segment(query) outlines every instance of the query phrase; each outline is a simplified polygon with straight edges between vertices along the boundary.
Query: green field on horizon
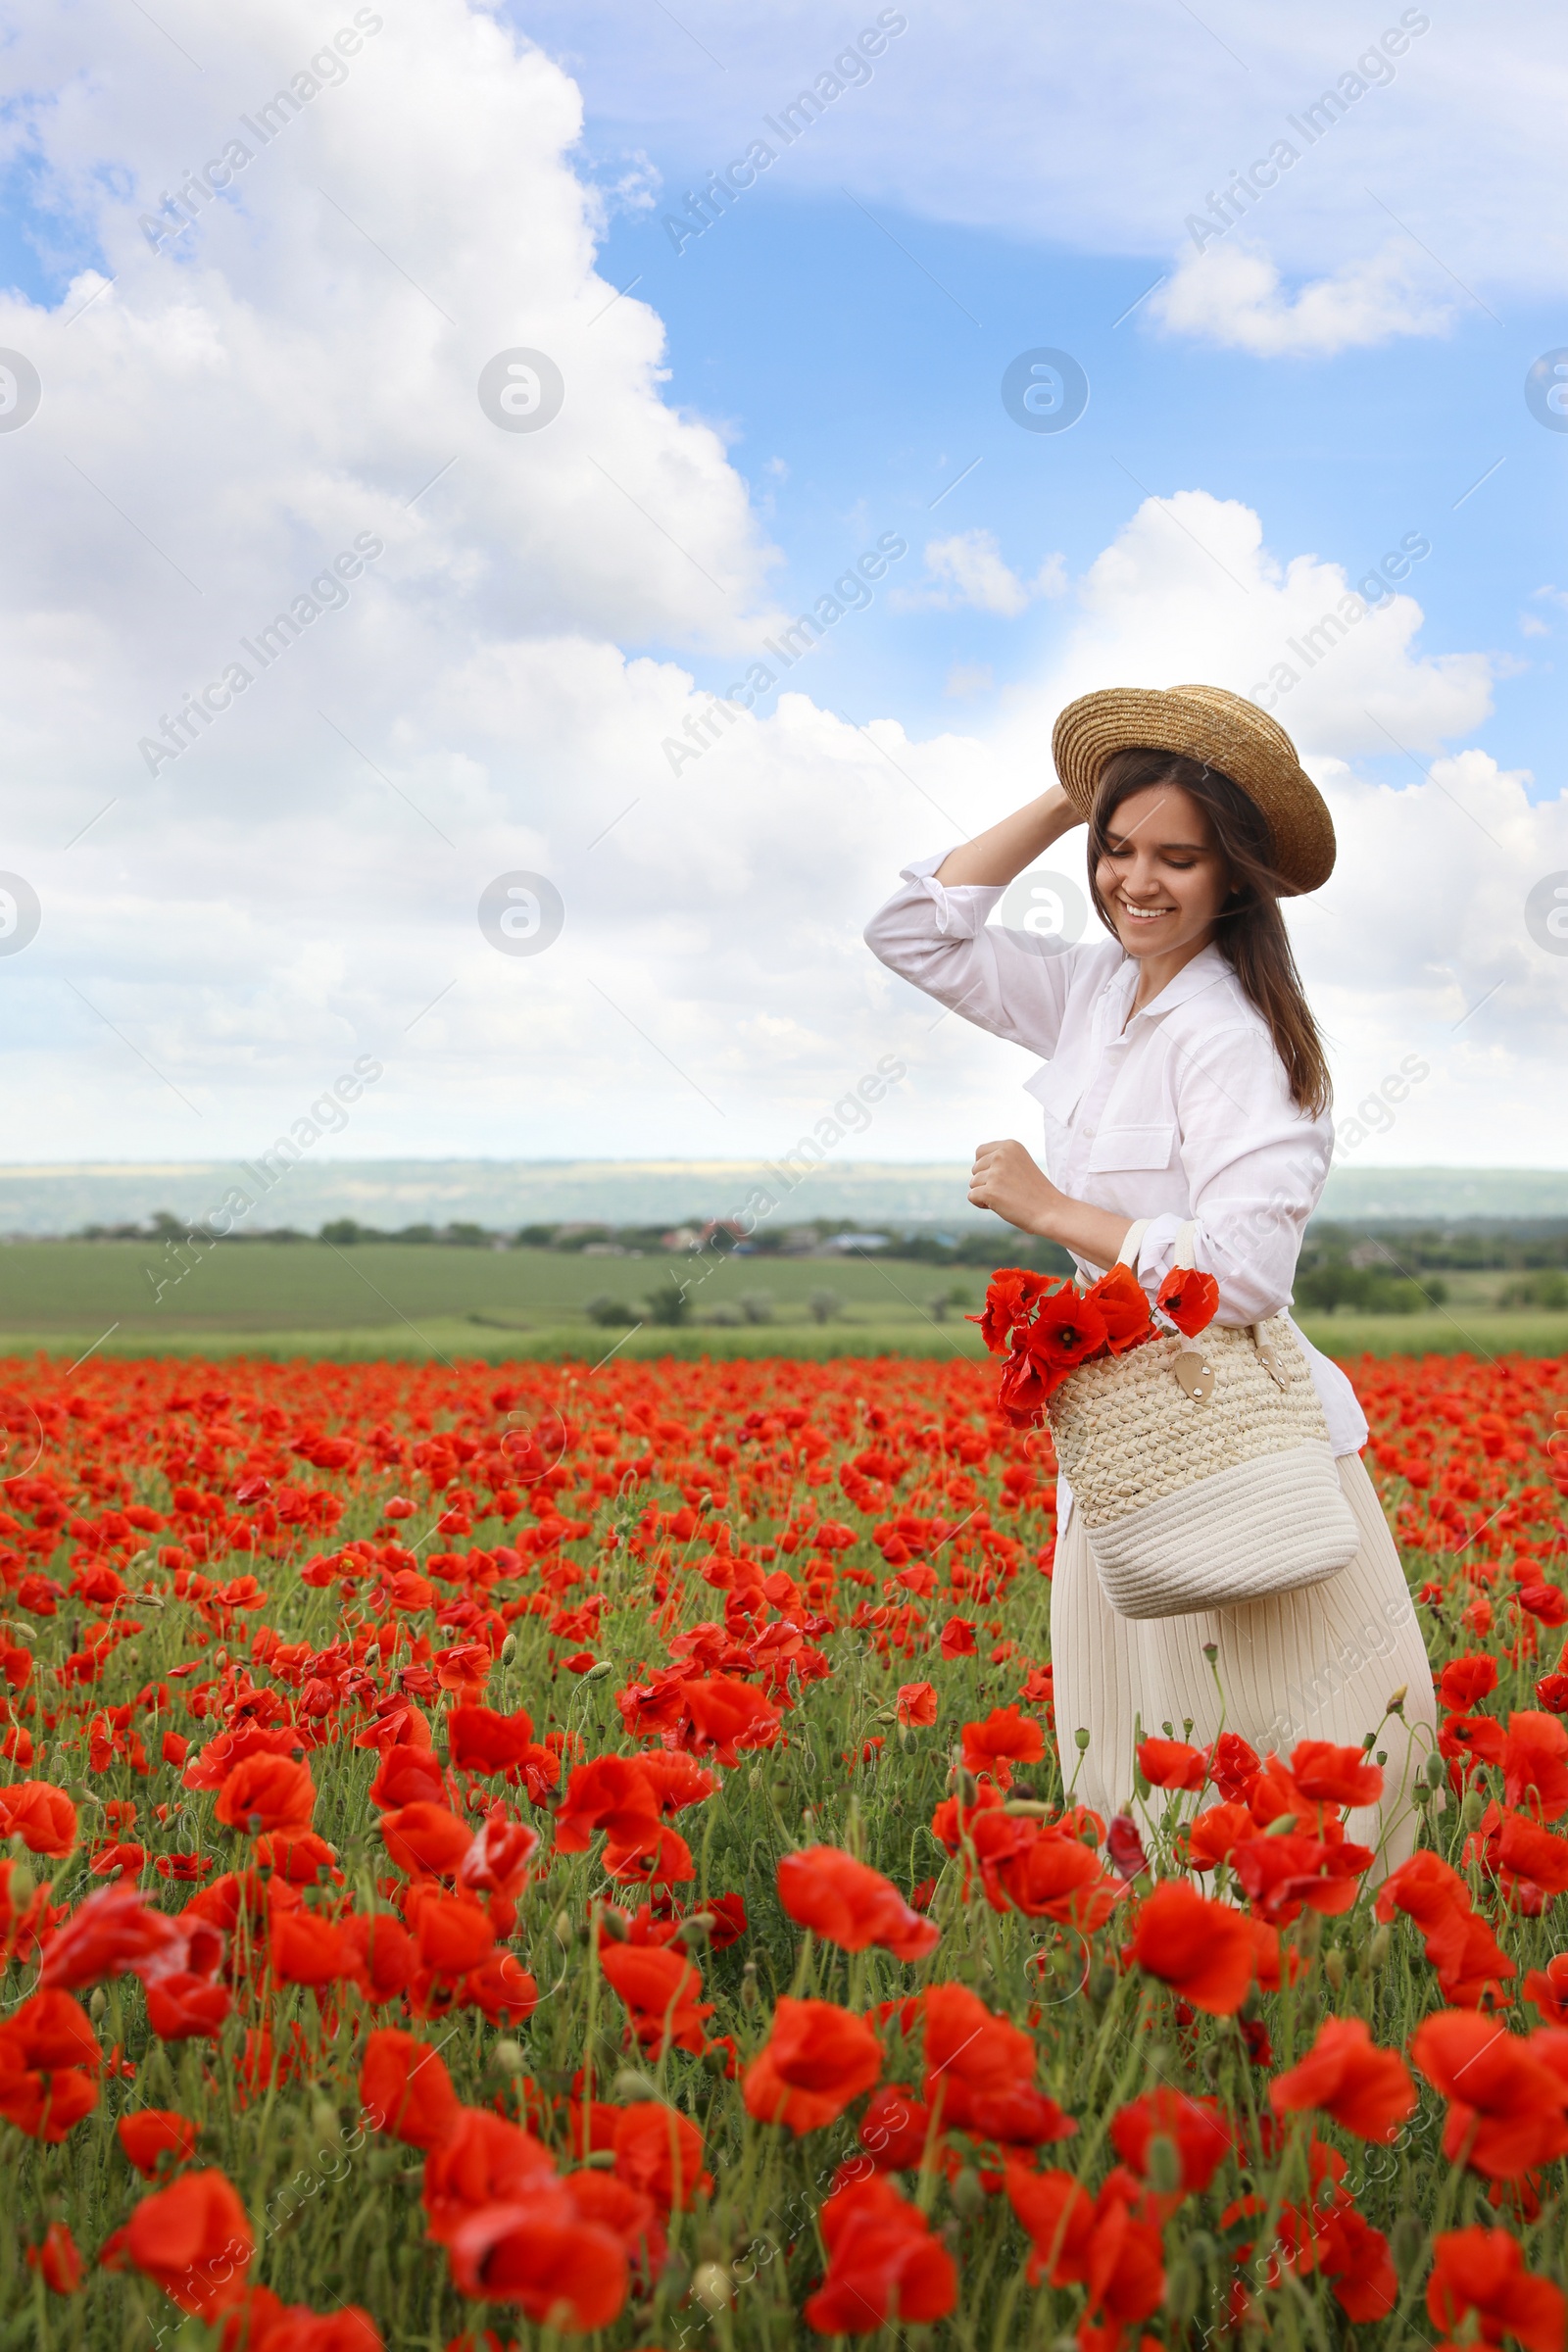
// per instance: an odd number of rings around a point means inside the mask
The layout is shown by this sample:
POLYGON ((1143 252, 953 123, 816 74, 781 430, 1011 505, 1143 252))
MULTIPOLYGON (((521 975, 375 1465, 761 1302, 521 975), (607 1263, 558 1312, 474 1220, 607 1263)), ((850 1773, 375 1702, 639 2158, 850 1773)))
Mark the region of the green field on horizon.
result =
MULTIPOLYGON (((984 1353, 977 1330, 963 1318, 984 1300, 984 1273, 867 1256, 702 1258, 382 1244, 237 1243, 175 1255, 151 1243, 19 1243, 0 1249, 0 1353, 222 1354, 248 1351, 279 1356, 579 1357, 593 1364, 611 1350, 640 1357, 984 1353), (663 1283, 691 1280, 692 1319, 682 1328, 655 1323, 642 1303, 663 1283), (595 1297, 615 1299, 642 1327, 595 1323, 584 1310, 595 1297), (811 1314, 811 1293, 832 1292, 837 1311, 820 1323, 811 1314), (767 1298, 769 1319, 746 1321, 744 1299, 767 1298)), ((1447 1274, 1445 1305, 1414 1315, 1315 1314, 1299 1318, 1308 1337, 1331 1353, 1568 1354, 1568 1314, 1497 1308, 1505 1274, 1447 1274)))

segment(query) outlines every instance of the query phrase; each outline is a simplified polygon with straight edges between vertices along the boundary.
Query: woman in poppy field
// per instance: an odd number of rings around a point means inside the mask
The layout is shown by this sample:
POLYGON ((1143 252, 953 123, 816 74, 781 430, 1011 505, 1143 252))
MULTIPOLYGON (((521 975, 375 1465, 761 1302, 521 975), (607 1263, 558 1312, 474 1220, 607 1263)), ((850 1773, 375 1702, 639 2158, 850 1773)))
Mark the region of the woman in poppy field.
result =
MULTIPOLYGON (((1062 782, 964 846, 911 866, 865 935, 881 960, 973 1022, 1045 1058, 1028 1088, 1045 1109, 1046 1169, 1017 1142, 983 1143, 976 1153, 969 1200, 1072 1252, 1089 1295, 1066 1289, 1040 1304, 1010 1362, 1003 1395, 1034 1408, 1088 1356, 1117 1351, 1124 1250, 1137 1283, 1183 1329, 1253 1325, 1286 1310, 1302 1233, 1323 1187, 1333 1147, 1327 1065, 1279 909, 1279 900, 1322 885, 1336 854, 1330 814, 1277 722, 1222 689, 1186 688, 1091 694, 1062 712, 1053 744, 1062 782), (987 925, 1004 890, 1063 835, 1087 819, 1090 897, 1110 940, 1078 946, 987 925), (1176 1262, 1184 1230, 1192 1236, 1191 1274, 1176 1262)), ((1303 1737, 1379 1749, 1395 1763, 1379 1803, 1353 1802, 1351 1832, 1391 1870, 1415 1841, 1414 1782, 1436 1731, 1420 1635, 1396 1549, 1361 1460, 1368 1424, 1347 1376, 1299 1337, 1360 1548, 1331 1581, 1202 1612, 1130 1620, 1110 1605, 1066 1492, 1051 1620, 1058 1722, 1080 1749, 1074 1791, 1099 1811, 1117 1812, 1132 1790, 1141 1735, 1211 1740, 1227 1728, 1265 1752, 1303 1737)), ((996 1283, 989 1313, 1009 1325, 1029 1303, 996 1283)), ((1134 1321, 1147 1326, 1147 1304, 1133 1293, 1134 1321)))
POLYGON ((1049 1440, 1019 1428, 984 1364, 888 1361, 534 1365, 55 1363, 0 1363, 0 2348, 14 2352, 539 2352, 588 2338, 604 2352, 772 2352, 807 2341, 1120 2352, 1490 2345, 1568 2352, 1568 1728, 1562 1503, 1568 1492, 1568 1375, 1549 1361, 1362 1363, 1355 1374, 1443 1726, 1418 1786, 1418 1848, 1380 1879, 1352 1825, 1381 1802, 1386 1767, 1358 1743, 1302 1736, 1262 1754, 1236 1730, 1142 1738, 1125 1810, 1099 1812, 1056 1769, 1047 1617, 1059 1562, 1049 1440))

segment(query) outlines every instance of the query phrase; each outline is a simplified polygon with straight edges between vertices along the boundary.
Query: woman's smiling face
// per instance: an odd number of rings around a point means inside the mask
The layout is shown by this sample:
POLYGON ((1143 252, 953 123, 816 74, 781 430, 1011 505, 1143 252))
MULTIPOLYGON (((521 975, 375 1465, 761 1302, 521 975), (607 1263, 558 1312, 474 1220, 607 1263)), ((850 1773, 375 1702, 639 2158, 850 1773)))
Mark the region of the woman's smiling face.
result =
POLYGON ((1230 888, 1230 875, 1203 808, 1180 786, 1155 783, 1129 794, 1116 808, 1106 828, 1106 845, 1096 868, 1096 886, 1124 950, 1135 958, 1197 951, 1209 939, 1230 888))

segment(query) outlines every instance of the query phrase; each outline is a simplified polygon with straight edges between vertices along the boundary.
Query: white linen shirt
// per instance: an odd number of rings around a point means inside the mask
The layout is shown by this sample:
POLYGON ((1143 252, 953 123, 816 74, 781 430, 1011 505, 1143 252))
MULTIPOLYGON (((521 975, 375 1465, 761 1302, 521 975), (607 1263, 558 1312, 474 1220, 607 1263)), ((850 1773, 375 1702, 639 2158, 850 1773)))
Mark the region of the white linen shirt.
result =
MULTIPOLYGON (((1131 1011, 1140 969, 1115 941, 1068 946, 986 922, 1004 893, 997 887, 945 886, 934 878, 948 852, 904 868, 904 885, 870 920, 864 940, 884 964, 974 1023, 1045 1058, 1024 1087, 1044 1107, 1046 1173, 1068 1197, 1148 1224, 1137 1252, 1135 1272, 1152 1298, 1172 1265, 1180 1228, 1193 1221, 1194 1263, 1219 1283, 1218 1324, 1243 1327, 1289 1309, 1302 1231, 1323 1188, 1334 1141, 1331 1116, 1310 1117, 1296 1105, 1268 1028, 1216 946, 1205 947, 1143 1010, 1131 1011)), ((1337 1455, 1360 1451, 1367 1440, 1367 1423, 1347 1375, 1298 1335, 1337 1455)), ((1078 1260, 1091 1278, 1105 1270, 1078 1260)))

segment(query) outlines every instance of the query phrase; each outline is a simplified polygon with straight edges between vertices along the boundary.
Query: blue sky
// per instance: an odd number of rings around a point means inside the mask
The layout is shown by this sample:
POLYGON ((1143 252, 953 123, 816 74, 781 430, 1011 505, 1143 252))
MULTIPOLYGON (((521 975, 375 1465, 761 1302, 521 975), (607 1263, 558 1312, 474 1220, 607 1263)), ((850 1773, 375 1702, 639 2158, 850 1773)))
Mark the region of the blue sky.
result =
POLYGON ((1352 634, 1273 705, 1334 808, 1341 864, 1292 925, 1348 1099, 1418 1052, 1435 1078, 1360 1161, 1562 1165, 1557 1071, 1568 959, 1542 950, 1523 913, 1529 893, 1568 863, 1561 744, 1567 440, 1526 408, 1526 368, 1568 343, 1568 242, 1558 201, 1568 28, 1546 0, 1473 15, 1328 0, 1307 18, 1251 0, 1120 0, 1116 11, 1043 14, 1023 0, 850 11, 824 0, 317 7, 314 0, 163 0, 154 15, 83 0, 18 15, 0 122, 0 341, 42 380, 37 415, 0 433, 0 864, 37 895, 37 935, 0 959, 0 1062, 21 1159, 248 1155, 364 1053, 388 1071, 323 1152, 704 1157, 774 1152, 888 1053, 910 1069, 859 1148, 874 1156, 946 1159, 1034 1117, 1015 1052, 956 1031, 870 962, 859 930, 905 860, 991 820, 1046 781, 1054 711, 1089 686, 1205 678, 1245 692, 1401 540, 1425 549, 1352 634), (907 552, 720 744, 671 761, 717 693, 878 538, 907 552), (718 220, 675 250, 665 217, 889 17, 904 25, 718 220), (218 716, 188 713, 252 634, 366 533, 383 552, 218 716), (175 237, 146 232, 165 196, 279 88, 301 92, 283 128, 175 237), (1088 408, 1068 431, 1024 431, 1003 405, 1004 371, 1038 348, 1065 351, 1088 375, 1088 408), (501 432, 475 396, 485 367, 521 347, 561 368, 565 403, 546 431, 501 432), (544 875, 565 913, 548 953, 499 955, 476 910, 514 872, 544 875), (1211 205, 1245 165, 1255 201, 1221 232, 1211 205), (1283 136, 1300 151, 1268 188, 1255 177, 1283 136), (1328 91, 1339 116, 1309 141, 1298 125, 1328 91))

